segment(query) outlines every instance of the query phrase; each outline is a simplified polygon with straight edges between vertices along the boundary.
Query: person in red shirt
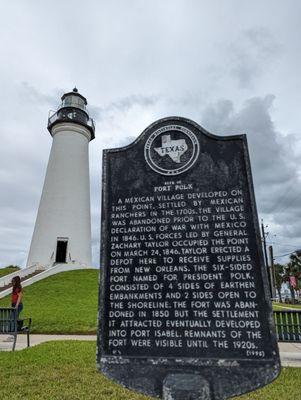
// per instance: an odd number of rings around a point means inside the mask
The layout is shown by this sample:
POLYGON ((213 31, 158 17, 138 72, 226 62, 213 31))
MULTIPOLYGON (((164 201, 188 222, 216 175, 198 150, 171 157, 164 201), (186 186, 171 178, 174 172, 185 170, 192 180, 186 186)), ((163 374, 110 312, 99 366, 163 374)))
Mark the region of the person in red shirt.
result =
POLYGON ((22 296, 23 294, 22 289, 21 280, 19 276, 16 276, 12 278, 12 287, 11 306, 17 310, 18 315, 19 317, 19 315, 23 309, 22 296))

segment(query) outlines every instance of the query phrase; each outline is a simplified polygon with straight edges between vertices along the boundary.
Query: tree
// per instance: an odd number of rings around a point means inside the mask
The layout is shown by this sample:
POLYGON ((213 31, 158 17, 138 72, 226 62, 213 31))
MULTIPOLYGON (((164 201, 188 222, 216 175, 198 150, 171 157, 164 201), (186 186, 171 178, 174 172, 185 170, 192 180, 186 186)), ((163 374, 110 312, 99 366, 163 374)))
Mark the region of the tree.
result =
POLYGON ((290 255, 290 260, 286 265, 285 269, 284 280, 288 282, 290 291, 291 291, 291 295, 294 303, 295 301, 295 289, 298 285, 299 279, 301 275, 301 257, 295 253, 294 253, 290 255))
POLYGON ((12 269, 19 270, 22 268, 16 265, 9 265, 5 267, 2 268, 7 268, 12 269))

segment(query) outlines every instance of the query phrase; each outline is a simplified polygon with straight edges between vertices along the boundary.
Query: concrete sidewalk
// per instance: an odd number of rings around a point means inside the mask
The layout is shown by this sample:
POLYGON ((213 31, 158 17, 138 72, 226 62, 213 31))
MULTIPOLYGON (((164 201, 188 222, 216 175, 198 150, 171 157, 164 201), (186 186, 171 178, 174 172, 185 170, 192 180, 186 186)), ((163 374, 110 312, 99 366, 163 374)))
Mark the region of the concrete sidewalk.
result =
MULTIPOLYGON (((92 341, 96 341, 96 335, 56 335, 30 334, 30 347, 32 347, 42 343, 50 341, 69 340, 92 341)), ((6 335, 0 335, 0 351, 12 351, 13 341, 8 342, 5 340, 9 337, 6 335)), ((17 336, 16 350, 22 350, 27 348, 27 335, 23 334, 17 336)))
POLYGON ((279 347, 280 355, 282 366, 289 367, 301 367, 301 343, 284 342, 280 342, 281 343, 278 343, 279 347))
MULTIPOLYGON (((301 367, 301 343, 279 343, 279 347, 282 366, 301 367)), ((96 341, 96 335, 52 335, 30 334, 30 342, 31 347, 48 341, 69 340, 92 341, 96 341)), ((4 341, 8 337, 4 335, 0 335, 0 351, 11 351, 13 343, 4 341)), ((18 335, 16 349, 17 351, 25 349, 27 346, 26 339, 26 335, 18 335)))

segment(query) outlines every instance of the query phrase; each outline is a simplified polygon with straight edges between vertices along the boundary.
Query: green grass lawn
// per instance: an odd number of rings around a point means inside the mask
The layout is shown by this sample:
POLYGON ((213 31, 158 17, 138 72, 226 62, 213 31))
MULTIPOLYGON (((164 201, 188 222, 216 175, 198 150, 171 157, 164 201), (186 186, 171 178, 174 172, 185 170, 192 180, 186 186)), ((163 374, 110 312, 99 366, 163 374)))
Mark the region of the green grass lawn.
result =
MULTIPOLYGON (((107 400, 145 400, 150 398, 127 390, 113 383, 96 371, 95 356, 96 351, 94 342, 61 341, 63 342, 51 342, 18 352, 0 352, 0 400, 16 399, 41 400, 88 400, 92 399, 107 400)), ((98 270, 79 270, 60 273, 30 286, 24 289, 24 314, 29 315, 33 318, 33 333, 78 333, 89 334, 96 332, 98 281, 98 270)), ((301 368, 284 368, 280 378, 270 385, 253 393, 238 397, 242 400, 296 400, 301 398, 301 368)), ((0 299, 0 306, 10 306, 10 298, 0 299)))
MULTIPOLYGON (((33 320, 33 333, 42 333, 91 334, 96 333, 98 299, 98 270, 83 270, 69 271, 54 275, 41 281, 29 286, 24 289, 24 308, 23 315, 31 316, 33 320)), ((10 295, 4 299, 0 299, 0 306, 10 306, 10 295)), ((284 310, 281 303, 273 303, 273 310, 284 310)), ((296 306, 286 305, 290 308, 301 309, 301 306, 296 306)))
POLYGON ((290 309, 292 309, 301 310, 301 305, 292 304, 288 304, 284 303, 273 302, 273 309, 278 310, 284 310, 284 307, 290 309))
MULTIPOLYGON (((24 288, 24 307, 23 316, 31 316, 33 321, 32 332, 37 333, 91 334, 96 333, 98 301, 98 270, 80 270, 64 272, 57 274, 24 288)), ((10 306, 10 296, 0 300, 0 306, 10 306)))
POLYGON ((0 277, 2 277, 6 275, 10 274, 20 269, 19 267, 11 266, 3 268, 0 269, 0 277))
POLYGON ((285 311, 285 309, 276 305, 273 305, 273 311, 282 311, 280 310, 285 311))
MULTIPOLYGON (((95 342, 62 341, 45 343, 35 347, 14 353, 8 352, 0 352, 0 378, 1 400, 82 400, 146 400, 151 398, 128 390, 114 383, 96 371, 95 353, 96 355, 95 342)), ((242 400, 295 400, 300 399, 301 387, 301 368, 284 368, 280 377, 271 384, 255 392, 236 398, 242 400)))

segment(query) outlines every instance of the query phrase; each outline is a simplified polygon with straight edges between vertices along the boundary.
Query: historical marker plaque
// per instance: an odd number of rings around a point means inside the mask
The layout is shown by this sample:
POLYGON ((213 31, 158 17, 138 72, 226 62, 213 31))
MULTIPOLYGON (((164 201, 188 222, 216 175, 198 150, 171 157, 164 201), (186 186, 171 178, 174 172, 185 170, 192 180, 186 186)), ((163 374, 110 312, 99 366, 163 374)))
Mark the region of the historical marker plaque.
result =
POLYGON ((103 372, 126 386, 151 395, 162 395, 164 386, 176 376, 193 376, 208 384, 209 398, 222 399, 249 391, 270 382, 278 375, 280 367, 266 276, 264 268, 246 139, 245 135, 221 137, 210 134, 195 123, 183 118, 174 117, 161 120, 149 126, 134 143, 124 148, 104 151, 103 168, 102 231, 102 274, 100 296, 100 327, 98 347, 98 363, 103 372))

